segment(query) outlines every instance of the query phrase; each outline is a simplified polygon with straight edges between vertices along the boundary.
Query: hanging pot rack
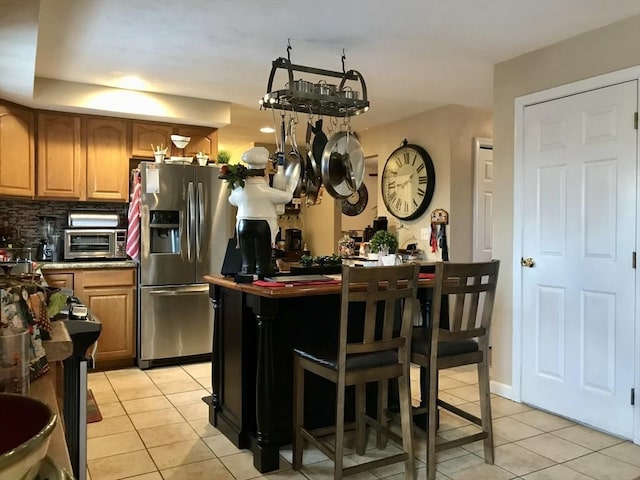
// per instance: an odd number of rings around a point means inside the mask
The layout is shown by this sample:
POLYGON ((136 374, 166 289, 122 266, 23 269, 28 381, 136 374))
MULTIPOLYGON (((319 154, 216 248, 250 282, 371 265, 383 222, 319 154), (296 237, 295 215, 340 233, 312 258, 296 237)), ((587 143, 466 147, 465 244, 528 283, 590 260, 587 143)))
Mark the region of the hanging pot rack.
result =
POLYGON ((272 62, 272 67, 267 86, 267 92, 260 100, 261 108, 270 108, 305 113, 311 115, 338 117, 349 117, 366 112, 369 108, 366 84, 362 75, 356 70, 345 70, 344 62, 346 58, 343 51, 342 60, 342 72, 294 64, 291 63, 290 54, 291 48, 290 44, 287 48, 287 58, 279 57, 272 62), (300 79, 294 79, 294 72, 313 74, 323 77, 338 78, 340 82, 335 92, 328 94, 323 94, 313 91, 308 92, 297 89, 295 81, 300 79), (277 70, 287 70, 288 82, 284 88, 273 90, 273 83, 277 70), (347 85, 347 81, 359 82, 362 98, 347 98, 346 92, 352 87, 347 85))

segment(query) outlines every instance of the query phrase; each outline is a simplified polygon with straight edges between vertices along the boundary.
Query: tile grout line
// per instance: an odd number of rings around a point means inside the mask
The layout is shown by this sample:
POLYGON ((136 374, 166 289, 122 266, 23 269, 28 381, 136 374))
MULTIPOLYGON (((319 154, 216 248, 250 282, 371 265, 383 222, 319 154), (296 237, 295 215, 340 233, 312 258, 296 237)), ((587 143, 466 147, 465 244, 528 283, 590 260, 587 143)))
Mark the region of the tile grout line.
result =
MULTIPOLYGON (((495 464, 496 467, 501 469, 518 478, 559 465, 586 476, 585 474, 568 466, 567 463, 580 459, 595 453, 599 453, 603 456, 610 459, 635 468, 640 468, 640 466, 633 464, 619 458, 614 457, 603 452, 607 449, 619 445, 624 444, 626 440, 618 439, 616 437, 617 442, 600 448, 595 450, 555 434, 555 433, 565 429, 582 425, 576 424, 549 430, 542 429, 535 425, 531 425, 515 417, 518 415, 532 411, 545 413, 553 416, 554 414, 540 410, 525 404, 521 404, 529 408, 527 410, 519 411, 507 415, 503 415, 497 418, 508 418, 523 425, 540 430, 541 433, 511 441, 507 441, 504 445, 514 445, 525 450, 530 453, 537 455, 552 463, 553 464, 543 468, 537 469, 520 476, 516 473, 500 465, 495 464), (557 462, 523 445, 518 444, 518 442, 543 436, 544 435, 552 435, 559 440, 563 440, 578 447, 585 448, 589 452, 584 454, 579 455, 564 462, 557 462)), ((148 448, 142 439, 140 434, 140 430, 144 430, 144 428, 139 429, 132 421, 131 416, 137 413, 145 413, 154 411, 156 410, 147 410, 130 414, 125 408, 123 403, 128 401, 143 400, 148 398, 161 396, 165 398, 167 402, 171 405, 171 408, 177 411, 182 421, 173 423, 168 425, 184 424, 188 425, 191 432, 195 434, 197 439, 193 441, 204 443, 208 451, 213 455, 213 459, 217 459, 224 468, 234 479, 238 479, 221 459, 203 439, 208 437, 201 437, 200 434, 190 422, 198 422, 202 420, 197 418, 189 420, 168 397, 170 394, 166 394, 161 390, 159 388, 159 384, 154 381, 152 377, 147 374, 147 372, 143 371, 144 375, 140 378, 145 378, 149 380, 154 387, 160 391, 160 395, 155 394, 147 397, 143 397, 126 400, 120 400, 120 396, 117 391, 122 389, 116 389, 113 381, 114 380, 120 377, 125 378, 129 375, 125 374, 116 376, 114 375, 112 380, 111 376, 104 374, 95 379, 101 383, 103 378, 107 380, 107 384, 110 388, 125 414, 132 425, 137 437, 143 446, 143 448, 137 450, 133 450, 130 452, 136 452, 144 450, 146 451, 156 469, 155 471, 161 476, 163 476, 157 464, 151 455, 148 448)), ((447 393, 463 401, 462 405, 475 405, 474 401, 460 397, 448 392, 448 390, 457 389, 467 387, 473 387, 477 386, 477 383, 468 383, 457 378, 451 378, 465 385, 460 385, 442 391, 447 393)), ((212 392, 209 392, 210 387, 204 386, 198 379, 208 378, 208 376, 195 377, 184 368, 181 364, 178 371, 186 373, 189 379, 195 382, 203 388, 197 390, 204 390, 209 394, 212 392)), ((481 451, 476 452, 472 452, 463 448, 466 452, 457 457, 453 457, 444 461, 444 462, 469 455, 473 455, 479 459, 484 460, 484 456, 481 451)), ((191 465, 197 463, 203 462, 208 460, 199 460, 194 462, 183 463, 172 468, 181 467, 185 465, 191 465)), ((302 470, 298 472, 306 479, 312 480, 314 479, 302 470)), ((126 432, 118 432, 111 434, 98 436, 92 438, 102 438, 126 432)), ((236 455, 247 450, 245 449, 223 456, 226 457, 236 455)), ((444 480, 450 480, 450 477, 439 471, 438 472, 444 480)), ((447 430, 447 431, 454 430, 458 428, 464 428, 469 425, 460 425, 455 427, 447 430)), ((270 474, 259 474, 255 477, 249 477, 245 480, 266 476, 270 474)), ((463 371, 461 372, 454 373, 451 375, 458 375, 468 373, 463 371)), ((586 426, 583 426, 591 431, 601 433, 596 430, 586 426)), ((101 459, 119 455, 117 454, 103 457, 98 457, 101 459)), ((388 477, 377 477, 381 480, 388 477)), ((146 428, 153 428, 157 426, 145 427, 146 428)), ((421 461, 416 454, 416 459, 421 461)), ((135 373, 132 375, 139 375, 139 373, 135 373)), ((465 469, 459 471, 464 473, 465 469)), ((168 383, 172 380, 170 380, 163 383, 168 383)), ((116 403, 114 402, 103 402, 106 403, 116 403)), ((496 398, 493 394, 491 398, 496 398)), ((601 432, 605 435, 609 435, 603 432, 601 432)), ((130 476, 122 478, 130 478, 130 476)), ((288 469, 283 470, 288 472, 288 469)), ((508 401, 510 399, 504 399, 508 401)), ((175 392, 179 393, 183 392, 175 392)))

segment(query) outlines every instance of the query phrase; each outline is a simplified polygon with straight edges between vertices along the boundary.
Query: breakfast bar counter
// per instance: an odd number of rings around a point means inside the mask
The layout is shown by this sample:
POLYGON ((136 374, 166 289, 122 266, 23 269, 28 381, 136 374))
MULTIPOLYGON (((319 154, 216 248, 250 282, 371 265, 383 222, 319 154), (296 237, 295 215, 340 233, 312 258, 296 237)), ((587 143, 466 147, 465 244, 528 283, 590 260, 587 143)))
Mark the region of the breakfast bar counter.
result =
MULTIPOLYGON (((329 342, 337 342, 338 335, 341 287, 339 282, 318 285, 268 286, 235 283, 232 279, 216 275, 204 276, 209 285, 214 311, 214 322, 212 352, 212 392, 209 420, 239 448, 252 448, 255 466, 261 473, 279 469, 279 448, 292 442, 292 399, 293 349, 311 345, 325 345, 329 342)), ((305 397, 309 403, 305 411, 305 423, 310 429, 333 424, 335 417, 335 386, 321 378, 307 378, 305 385, 305 397)), ((420 279, 419 300, 425 308, 433 280, 420 279)))
POLYGON ((47 455, 56 466, 65 470, 70 473, 72 468, 65 438, 62 412, 60 411, 55 388, 57 381, 56 368, 57 364, 71 355, 73 351, 73 345, 70 337, 63 322, 57 321, 51 323, 51 340, 42 341, 50 367, 50 371, 31 383, 29 396, 41 401, 50 407, 52 411, 58 414, 58 418, 50 440, 47 455))

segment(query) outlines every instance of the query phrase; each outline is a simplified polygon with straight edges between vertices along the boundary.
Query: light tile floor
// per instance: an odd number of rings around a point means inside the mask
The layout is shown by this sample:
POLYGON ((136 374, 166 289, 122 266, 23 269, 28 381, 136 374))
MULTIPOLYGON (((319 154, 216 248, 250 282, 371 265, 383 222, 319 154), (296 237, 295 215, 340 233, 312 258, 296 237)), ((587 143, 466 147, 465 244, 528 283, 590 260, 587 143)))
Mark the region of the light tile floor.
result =
MULTIPOLYGON (((88 425, 88 477, 92 480, 134 479, 139 480, 246 480, 254 478, 316 480, 332 478, 332 463, 318 450, 307 448, 304 454, 304 468, 298 473, 291 469, 291 447, 282 448, 280 470, 264 476, 254 469, 250 451, 238 449, 208 422, 208 406, 200 400, 211 392, 210 364, 194 364, 146 370, 128 369, 89 374, 89 384, 103 416, 103 421, 88 425)), ((530 480, 631 480, 640 476, 640 446, 576 424, 570 421, 497 396, 492 396, 495 442, 495 465, 485 465, 482 455, 482 444, 478 442, 438 453, 438 480, 505 480, 519 478, 530 480)), ((472 366, 440 372, 440 396, 470 412, 479 412, 476 376, 472 366)), ((446 439, 454 439, 477 428, 443 411, 439 435, 446 439)), ((351 477, 358 480, 379 479, 399 480, 405 477, 401 463, 365 472, 351 477)), ((416 456, 418 460, 418 478, 426 478, 425 434, 416 428, 416 456)), ((351 449, 347 450, 345 464, 356 464, 381 455, 370 442, 364 457, 359 456, 351 449)), ((418 392, 418 368, 412 370, 412 390, 418 392)), ((383 456, 398 450, 390 442, 383 456)))

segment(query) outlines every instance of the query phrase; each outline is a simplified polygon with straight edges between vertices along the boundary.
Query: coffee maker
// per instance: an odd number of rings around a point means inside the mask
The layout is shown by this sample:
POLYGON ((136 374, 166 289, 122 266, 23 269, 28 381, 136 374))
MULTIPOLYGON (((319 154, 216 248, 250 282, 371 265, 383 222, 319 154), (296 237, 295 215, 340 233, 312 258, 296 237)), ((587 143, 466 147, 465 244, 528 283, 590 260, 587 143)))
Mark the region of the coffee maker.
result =
POLYGON ((286 252, 286 256, 287 260, 291 260, 295 261, 299 260, 302 255, 303 248, 302 239, 302 233, 300 229, 295 228, 285 229, 286 252))
POLYGON ((39 261, 53 261, 57 260, 57 251, 58 247, 56 244, 56 238, 59 236, 55 234, 55 226, 56 218, 48 216, 39 216, 40 224, 40 242, 37 249, 36 260, 39 261))
POLYGON ((301 230, 293 228, 291 229, 287 229, 285 233, 287 250, 289 251, 293 251, 297 252, 302 250, 302 237, 301 230))

